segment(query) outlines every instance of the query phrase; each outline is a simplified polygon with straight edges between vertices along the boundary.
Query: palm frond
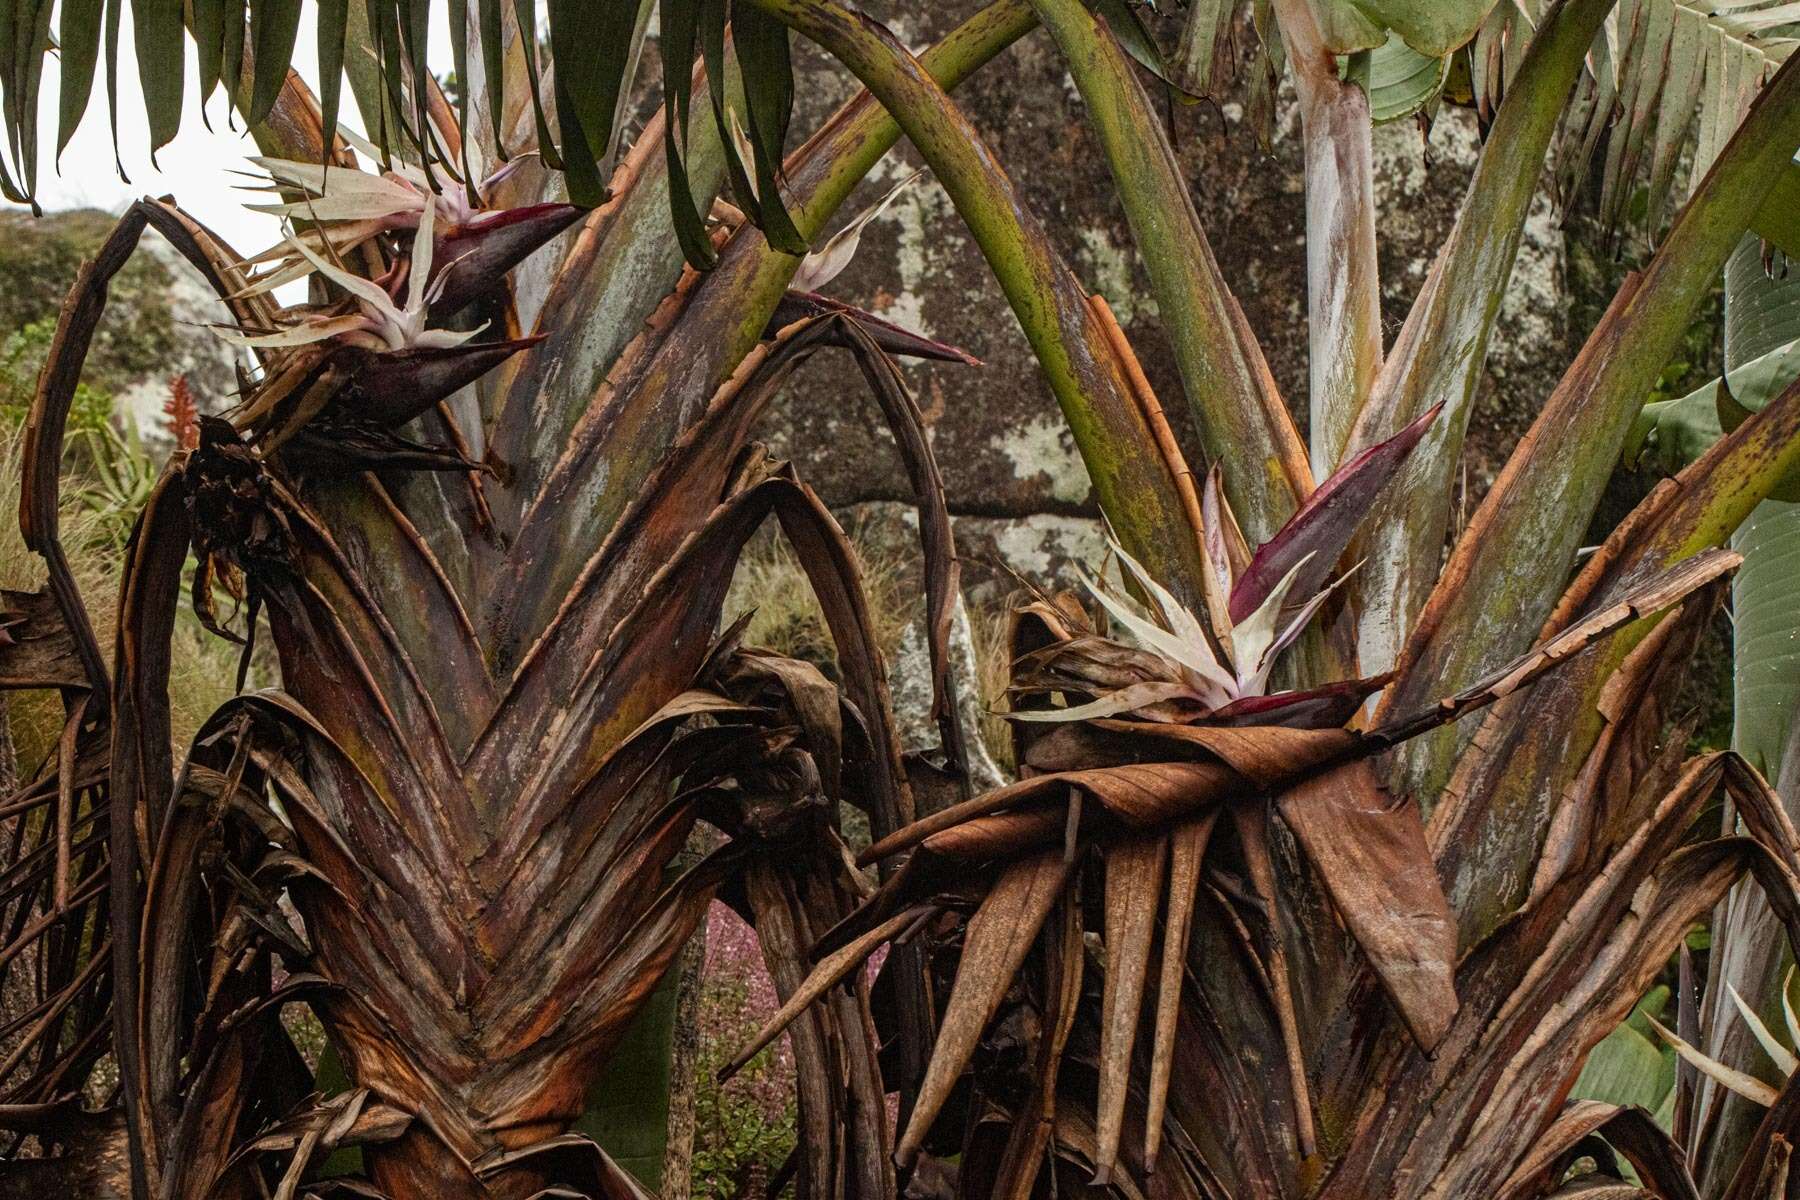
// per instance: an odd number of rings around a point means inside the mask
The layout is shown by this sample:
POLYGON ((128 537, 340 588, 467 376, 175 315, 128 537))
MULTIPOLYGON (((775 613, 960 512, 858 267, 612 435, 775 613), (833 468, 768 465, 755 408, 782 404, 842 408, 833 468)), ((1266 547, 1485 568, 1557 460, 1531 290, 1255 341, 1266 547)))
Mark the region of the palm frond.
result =
MULTIPOLYGON (((482 79, 495 107, 478 157, 483 161, 533 151, 564 171, 570 200, 590 208, 608 196, 603 171, 617 148, 621 117, 643 45, 649 3, 583 3, 548 0, 541 14, 556 61, 554 83, 539 72, 535 54, 510 53, 503 31, 540 20, 535 0, 458 0, 447 12, 458 75, 467 81, 468 48, 478 46, 482 79), (521 94, 537 114, 535 145, 508 145, 496 115, 521 94)), ((318 5, 317 34, 321 63, 346 66, 383 167, 406 164, 432 190, 474 193, 466 102, 452 110, 426 57, 438 6, 404 0, 370 0, 366 7, 327 0, 318 5)), ((715 89, 714 115, 721 127, 741 109, 751 133, 741 155, 727 141, 727 159, 750 218, 787 250, 805 251, 776 188, 792 101, 788 32, 754 5, 660 0, 669 106, 685 118, 691 67, 702 57, 715 89), (723 102, 728 28, 736 36, 732 76, 742 79, 741 101, 723 102)), ((118 12, 124 0, 78 0, 61 6, 61 22, 52 30, 53 0, 7 0, 0 8, 0 108, 0 197, 34 205, 40 153, 37 134, 43 63, 61 49, 59 148, 67 143, 85 114, 98 63, 111 81, 119 70, 118 12)), ((192 5, 192 36, 200 61, 200 104, 220 85, 254 132, 269 118, 288 78, 303 10, 300 0, 200 0, 192 5)), ((186 57, 186 8, 164 0, 132 0, 136 57, 146 105, 152 155, 175 136, 187 104, 183 75, 167 66, 186 57)), ((326 71, 321 120, 326 147, 338 133, 338 71, 326 71)), ((682 188, 673 209, 684 230, 696 234, 701 217, 682 188)), ((690 236, 683 245, 704 260, 704 241, 690 236)))
MULTIPOLYGON (((1734 131, 1759 88, 1800 44, 1800 8, 1789 0, 1623 0, 1608 14, 1588 56, 1586 73, 1567 116, 1556 168, 1565 191, 1584 181, 1591 158, 1601 155, 1601 213, 1610 227, 1629 221, 1655 233, 1671 207, 1703 176, 1734 131)), ((1546 0, 1489 0, 1471 38, 1439 55, 1423 52, 1393 28, 1382 31, 1365 16, 1385 7, 1332 0, 1309 0, 1346 72, 1369 92, 1372 119, 1379 122, 1403 119, 1434 106, 1461 66, 1466 67, 1469 96, 1485 124, 1498 110, 1552 5, 1546 0), (1381 39, 1360 56, 1354 52, 1370 38, 1359 33, 1381 32, 1381 39)), ((1188 6, 1174 69, 1179 83, 1197 94, 1223 96, 1229 83, 1223 70, 1241 0, 1196 0, 1188 6)), ((1269 5, 1256 4, 1255 23, 1262 41, 1256 72, 1280 74, 1286 65, 1269 5)))
MULTIPOLYGON (((1782 0, 1624 0, 1610 13, 1588 56, 1588 68, 1565 127, 1565 144, 1559 169, 1565 188, 1574 186, 1595 154, 1603 154, 1601 214, 1610 226, 1632 218, 1653 233, 1660 227, 1673 196, 1682 196, 1705 174, 1739 124, 1760 87, 1791 54, 1800 30, 1800 10, 1782 0), (1644 188, 1641 214, 1634 196, 1644 188)), ((1468 51, 1473 99, 1484 118, 1496 110, 1529 48, 1546 6, 1541 0, 1504 0, 1492 10, 1468 51)))

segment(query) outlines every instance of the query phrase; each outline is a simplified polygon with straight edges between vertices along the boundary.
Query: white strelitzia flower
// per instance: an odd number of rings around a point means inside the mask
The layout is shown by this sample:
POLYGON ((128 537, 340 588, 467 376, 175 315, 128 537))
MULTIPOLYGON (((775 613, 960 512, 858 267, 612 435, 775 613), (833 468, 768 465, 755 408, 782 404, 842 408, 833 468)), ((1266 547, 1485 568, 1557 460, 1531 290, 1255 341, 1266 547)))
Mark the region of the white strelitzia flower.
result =
MULTIPOLYGON (((307 198, 277 203, 248 205, 251 210, 289 218, 332 222, 400 218, 409 228, 426 207, 435 208, 437 219, 446 225, 469 223, 485 211, 471 202, 466 189, 456 185, 434 190, 433 180, 422 167, 395 158, 379 175, 344 166, 256 155, 249 160, 268 174, 272 183, 262 186, 268 190, 301 190, 307 198)), ((369 162, 380 162, 381 152, 370 142, 351 131, 340 129, 340 135, 369 162)), ((488 188, 516 167, 517 159, 481 185, 488 188)))
POLYGON ((436 211, 428 205, 423 211, 415 232, 404 307, 399 306, 382 286, 332 263, 298 238, 287 243, 308 266, 350 294, 358 308, 354 313, 310 319, 270 333, 249 335, 223 328, 220 334, 232 343, 253 348, 293 347, 331 339, 376 350, 392 351, 421 348, 447 348, 463 344, 487 326, 466 332, 426 328, 430 307, 449 275, 441 273, 436 283, 430 283, 436 211))
POLYGON ((790 282, 789 287, 798 291, 816 291, 835 279, 852 261, 859 247, 861 234, 868 225, 882 214, 923 172, 924 168, 919 168, 903 178, 879 200, 854 218, 821 246, 803 257, 790 282))
MULTIPOLYGON (((421 167, 397 159, 378 175, 347 166, 255 155, 249 161, 267 173, 269 182, 255 185, 258 190, 302 193, 301 199, 245 206, 252 211, 278 216, 285 222, 306 221, 310 227, 243 261, 246 267, 275 264, 257 275, 241 295, 261 294, 312 273, 317 257, 340 258, 379 233, 416 229, 428 213, 437 228, 476 227, 499 216, 503 210, 487 210, 472 202, 466 188, 450 185, 434 191, 432 180, 421 167), (311 257, 298 251, 299 246, 311 251, 311 257)), ((353 131, 340 129, 341 136, 370 162, 380 162, 380 150, 353 131)), ((517 168, 517 157, 483 182, 478 190, 483 194, 517 168)))
POLYGON ((1060 721, 1099 718, 1181 699, 1199 704, 1207 715, 1245 702, 1232 719, 1290 709, 1280 719, 1339 720, 1386 681, 1386 677, 1338 680, 1300 691, 1269 692, 1271 672, 1281 653, 1293 644, 1342 580, 1328 581, 1369 509, 1442 409, 1436 405, 1389 438, 1353 455, 1315 488, 1274 534, 1252 552, 1227 502, 1220 468, 1215 464, 1197 496, 1200 614, 1191 612, 1114 540, 1112 550, 1149 604, 1147 611, 1127 596, 1082 577, 1106 611, 1144 647, 1169 663, 1176 678, 1149 680, 1113 690, 1090 703, 1072 708, 1010 714, 1020 720, 1060 721), (1305 715, 1292 709, 1308 702, 1315 707, 1305 715))
POLYGON ((1107 716, 1172 699, 1192 699, 1212 711, 1246 698, 1266 695, 1273 662, 1297 638, 1340 580, 1307 599, 1284 623, 1281 618, 1284 604, 1308 556, 1296 563, 1256 609, 1243 620, 1228 627, 1229 634, 1217 648, 1198 618, 1114 540, 1110 549, 1149 599, 1149 609, 1082 572, 1082 581, 1108 614, 1139 643, 1176 667, 1181 682, 1148 682, 1129 686, 1084 705, 1062 709, 1014 712, 1015 719, 1049 721, 1081 720, 1107 716))

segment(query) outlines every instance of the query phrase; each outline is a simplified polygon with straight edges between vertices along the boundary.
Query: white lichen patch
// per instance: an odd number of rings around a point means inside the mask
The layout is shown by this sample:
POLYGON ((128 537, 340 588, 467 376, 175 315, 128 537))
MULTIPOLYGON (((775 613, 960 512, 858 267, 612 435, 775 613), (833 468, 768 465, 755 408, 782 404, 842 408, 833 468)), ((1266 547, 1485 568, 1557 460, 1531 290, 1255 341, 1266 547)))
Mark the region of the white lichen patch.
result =
POLYGON ((886 24, 888 29, 900 43, 916 56, 925 48, 920 37, 906 13, 896 12, 887 18, 886 24))
MULTIPOLYGON (((977 791, 985 791, 1002 785, 1007 781, 984 737, 984 709, 978 655, 965 598, 959 593, 954 604, 947 650, 959 721, 968 752, 968 769, 977 791)), ((892 703, 902 742, 909 748, 941 746, 940 734, 932 714, 934 700, 929 649, 920 622, 909 623, 902 637, 891 674, 892 703)))
POLYGON ((1139 295, 1133 285, 1132 261, 1127 250, 1118 244, 1107 229, 1100 227, 1087 227, 1079 231, 1081 246, 1078 257, 1090 286, 1104 297, 1121 324, 1130 325, 1139 313, 1155 318, 1159 313, 1155 299, 1147 294, 1139 295))
POLYGON ((1540 362, 1545 347, 1557 345, 1562 340, 1569 299, 1566 274, 1566 253, 1555 205, 1546 191, 1540 190, 1533 200, 1523 229, 1518 254, 1500 308, 1499 331, 1489 362, 1495 374, 1503 378, 1510 371, 1527 369, 1540 362))
POLYGON ((1106 536, 1102 524, 1097 519, 1049 514, 1038 514, 1016 519, 992 522, 990 535, 999 558, 1010 568, 1028 579, 1069 587, 1076 586, 1079 581, 1073 567, 1080 564, 1090 570, 1096 569, 1106 556, 1106 536))
POLYGON ((1440 169, 1464 173, 1471 171, 1480 151, 1479 131, 1473 115, 1460 109, 1445 108, 1432 124, 1429 141, 1421 137, 1416 123, 1408 119, 1375 126, 1372 135, 1372 165, 1378 204, 1386 216, 1408 200, 1425 195, 1429 185, 1429 174, 1440 169))
MULTIPOLYGON (((1373 139, 1373 166, 1381 233, 1385 246, 1418 246, 1420 253, 1383 281, 1388 296, 1410 295, 1428 269, 1438 244, 1432 230, 1447 217, 1433 212, 1432 197, 1445 195, 1447 184, 1468 179, 1480 155, 1479 131, 1472 112, 1446 107, 1432 126, 1428 143, 1411 120, 1376 126, 1373 139)), ((1490 346, 1488 364, 1496 375, 1542 367, 1546 348, 1560 345, 1568 302, 1565 251, 1556 209, 1546 185, 1534 197, 1522 233, 1516 262, 1502 301, 1498 324, 1490 346)))
POLYGON ((1058 419, 1046 417, 1034 420, 1016 429, 995 436, 992 440, 994 447, 1007 458, 1016 476, 1023 481, 1046 480, 1048 493, 1056 500, 1066 503, 1080 503, 1086 499, 1091 486, 1087 472, 1064 423, 1058 419))
POLYGON ((902 194, 877 222, 897 225, 895 262, 898 286, 876 315, 929 337, 935 336, 924 315, 924 294, 948 260, 966 253, 966 241, 948 195, 934 179, 926 177, 902 194))

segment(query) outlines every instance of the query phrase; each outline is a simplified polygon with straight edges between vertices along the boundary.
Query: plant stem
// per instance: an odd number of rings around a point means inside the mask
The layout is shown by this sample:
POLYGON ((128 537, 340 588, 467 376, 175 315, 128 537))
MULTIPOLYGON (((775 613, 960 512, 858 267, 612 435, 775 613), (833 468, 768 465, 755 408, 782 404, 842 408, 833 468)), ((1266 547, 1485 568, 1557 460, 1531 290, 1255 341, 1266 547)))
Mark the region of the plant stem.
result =
POLYGON ((1369 397, 1382 361, 1370 103, 1362 86, 1339 77, 1337 57, 1324 42, 1313 7, 1304 0, 1275 0, 1278 22, 1299 98, 1305 165, 1311 467, 1317 479, 1326 478, 1343 459, 1353 423, 1369 397))
POLYGON ((659 1200, 689 1200, 696 1125, 695 1103, 697 1062, 700 1042, 699 1015, 708 924, 703 920, 690 938, 678 965, 679 978, 671 1058, 668 1136, 662 1170, 659 1200))
MULTIPOLYGON (((1256 342, 1222 276, 1163 128, 1127 56, 1106 24, 1078 0, 1032 0, 1040 19, 1058 44, 1087 109, 1138 246, 1208 458, 1234 466, 1223 475, 1227 495, 1248 537, 1259 543, 1272 537, 1312 487, 1305 452, 1256 342)), ((1372 220, 1368 248, 1373 253, 1372 220)))
POLYGON ((1349 607, 1356 616, 1359 665, 1371 673, 1392 667, 1437 577, 1465 431, 1483 374, 1489 342, 1514 265, 1525 221, 1540 181, 1546 156, 1589 47, 1613 5, 1611 0, 1566 0, 1544 19, 1496 115, 1454 227, 1354 423, 1343 456, 1351 456, 1389 437, 1435 404, 1446 405, 1412 457, 1406 484, 1379 499, 1351 556, 1366 563, 1348 583, 1349 607))
MULTIPOLYGON (((1490 491, 1445 568, 1401 660, 1399 681, 1384 698, 1383 710, 1397 712, 1468 685, 1486 669, 1525 648, 1551 611, 1627 433, 1664 364, 1688 329, 1692 315, 1800 140, 1800 60, 1790 60, 1770 81, 1681 214, 1641 277, 1628 281, 1490 491)), ((1441 788, 1460 740, 1454 730, 1417 739, 1399 754, 1405 786, 1427 799, 1441 788)), ((1420 559, 1435 543, 1414 542, 1411 552, 1420 559)))
POLYGON ((829 0, 754 0, 758 7, 817 43, 849 68, 892 115, 930 165, 987 258, 1045 372, 1084 459, 1102 508, 1128 548, 1164 580, 1198 580, 1198 541, 1183 519, 1177 487, 1154 452, 1154 439, 1078 283, 1052 249, 1042 227, 1024 205, 990 149, 923 66, 880 25, 829 0))

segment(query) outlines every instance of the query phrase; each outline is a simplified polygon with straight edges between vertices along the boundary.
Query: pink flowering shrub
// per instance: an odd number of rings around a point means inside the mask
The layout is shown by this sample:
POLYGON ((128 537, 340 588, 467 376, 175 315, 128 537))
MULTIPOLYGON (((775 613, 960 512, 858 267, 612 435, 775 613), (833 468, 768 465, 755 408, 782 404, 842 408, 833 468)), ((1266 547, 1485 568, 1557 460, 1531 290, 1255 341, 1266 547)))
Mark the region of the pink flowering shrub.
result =
POLYGON ((778 1007, 773 985, 765 969, 753 930, 726 906, 715 902, 708 919, 703 980, 699 1004, 695 1102, 695 1139, 691 1179, 693 1200, 724 1200, 740 1194, 740 1185, 756 1172, 764 1182, 779 1169, 795 1142, 794 1066, 790 1041, 783 1035, 723 1086, 717 1082, 717 1072, 778 1007))

